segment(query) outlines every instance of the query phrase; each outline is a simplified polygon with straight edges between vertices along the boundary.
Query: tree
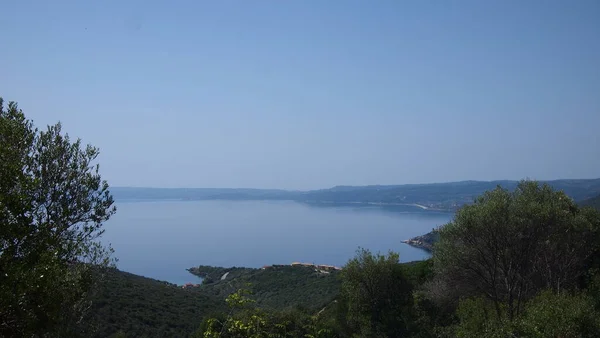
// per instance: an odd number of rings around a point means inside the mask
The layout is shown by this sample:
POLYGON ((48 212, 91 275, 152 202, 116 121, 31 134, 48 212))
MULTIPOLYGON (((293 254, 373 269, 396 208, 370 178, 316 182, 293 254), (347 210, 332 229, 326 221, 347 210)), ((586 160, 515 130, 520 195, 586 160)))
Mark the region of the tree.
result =
POLYGON ((561 337, 569 338, 584 337, 600 337, 600 315, 594 306, 594 302, 587 294, 579 292, 563 292, 559 294, 545 289, 525 304, 524 309, 520 316, 513 321, 504 320, 498 321, 494 319, 493 306, 490 300, 482 297, 465 299, 461 301, 456 313, 460 322, 451 329, 453 335, 457 337, 482 337, 489 338, 522 337, 548 338, 561 337))
POLYGON ((87 297, 97 279, 93 273, 100 267, 110 265, 111 249, 100 244, 98 238, 103 232, 102 226, 116 210, 106 182, 101 179, 98 165, 93 163, 98 155, 98 149, 91 146, 83 147, 80 140, 71 142, 69 135, 62 135, 60 123, 48 127, 46 131, 37 131, 14 102, 10 102, 5 110, 4 103, 0 98, 0 336, 67 335, 81 321, 89 305, 87 297))
POLYGON ((410 308, 412 304, 412 290, 410 284, 404 275, 404 270, 399 263, 399 257, 397 253, 389 252, 387 256, 379 254, 373 255, 369 250, 359 249, 356 256, 345 265, 342 271, 342 294, 343 302, 346 306, 346 320, 349 327, 355 332, 360 332, 361 336, 375 337, 379 336, 400 337, 407 333, 410 322, 410 308))
POLYGON ((597 216, 589 209, 581 209, 563 192, 554 191, 549 185, 541 185, 533 181, 521 181, 514 192, 500 188, 487 192, 473 203, 460 209, 452 222, 440 229, 440 241, 434 249, 434 264, 438 285, 453 286, 446 289, 454 292, 456 297, 485 296, 492 302, 497 321, 506 318, 511 321, 521 313, 524 302, 543 289, 549 289, 559 293, 576 285, 580 277, 585 273, 588 260, 597 249, 599 224, 597 216))
POLYGON ((230 309, 230 314, 222 321, 216 318, 207 319, 202 326, 204 329, 202 336, 207 338, 214 337, 252 337, 256 338, 263 337, 267 337, 266 326, 268 326, 266 316, 257 309, 251 306, 255 301, 247 296, 250 292, 244 289, 241 289, 227 296, 226 301, 230 309))
POLYGON ((583 337, 600 337, 600 313, 595 309, 593 299, 584 293, 572 293, 564 292, 557 294, 549 290, 545 290, 537 295, 534 299, 527 303, 525 311, 519 324, 519 328, 523 337, 547 338, 560 337, 570 338, 583 337))
POLYGON ((476 337, 489 338, 496 338, 517 337, 512 323, 504 319, 500 321, 496 320, 494 306, 490 300, 484 297, 471 297, 473 298, 462 299, 456 311, 456 317, 460 320, 458 324, 450 328, 453 337, 464 338, 476 337))

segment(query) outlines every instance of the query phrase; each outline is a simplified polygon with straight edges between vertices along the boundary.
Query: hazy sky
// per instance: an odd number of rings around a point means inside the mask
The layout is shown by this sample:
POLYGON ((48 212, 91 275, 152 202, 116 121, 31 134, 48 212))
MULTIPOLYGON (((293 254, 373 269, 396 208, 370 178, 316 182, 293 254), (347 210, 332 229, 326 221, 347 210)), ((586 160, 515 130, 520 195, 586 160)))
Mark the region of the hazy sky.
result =
POLYGON ((2 2, 0 69, 0 96, 15 101, 38 126, 61 121, 69 134, 101 148, 101 174, 114 186, 199 187, 322 188, 337 185, 395 184, 460 180, 587 178, 600 176, 600 0, 522 1, 397 1, 304 0, 268 1, 29 1, 2 2))

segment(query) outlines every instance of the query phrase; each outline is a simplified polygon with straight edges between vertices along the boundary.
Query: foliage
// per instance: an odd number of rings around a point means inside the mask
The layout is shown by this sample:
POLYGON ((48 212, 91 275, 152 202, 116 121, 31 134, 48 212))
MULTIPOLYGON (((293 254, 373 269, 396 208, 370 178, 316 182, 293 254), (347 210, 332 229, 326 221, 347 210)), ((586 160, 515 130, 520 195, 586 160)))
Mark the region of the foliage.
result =
MULTIPOLYGON (((100 284, 91 309, 91 315, 86 318, 87 324, 97 333, 84 336, 107 337, 114 335, 119 331, 129 337, 185 337, 196 331, 202 332, 206 330, 209 318, 225 321, 228 313, 225 299, 235 291, 234 287, 249 288, 261 291, 252 293, 252 306, 260 309, 269 323, 281 324, 289 320, 286 330, 290 331, 294 327, 317 325, 311 318, 321 310, 335 307, 335 302, 331 301, 338 293, 340 282, 337 275, 322 275, 309 268, 285 266, 271 271, 256 269, 239 270, 239 275, 233 274, 234 278, 221 281, 219 277, 214 284, 184 289, 171 284, 112 269, 107 270, 104 282, 100 284), (328 293, 327 289, 336 290, 336 293, 328 293), (253 283, 247 286, 250 279, 253 283)), ((322 322, 330 312, 326 311, 319 316, 318 324, 322 322)), ((248 297, 247 293, 241 296, 248 297)))
POLYGON ((38 131, 18 108, 16 103, 10 102, 6 109, 0 98, 0 336, 67 335, 75 329, 89 305, 88 297, 96 280, 90 276, 93 265, 108 266, 111 250, 101 246, 97 239, 103 232, 102 225, 115 211, 107 183, 100 178, 98 165, 92 164, 98 155, 98 149, 91 146, 83 147, 80 140, 72 142, 68 135, 63 135, 60 124, 48 127, 46 131, 38 131))
POLYGON ((342 276, 342 296, 347 303, 346 319, 349 327, 356 332, 360 332, 362 336, 402 336, 407 333, 409 317, 409 310, 412 304, 412 289, 404 274, 404 270, 400 264, 398 254, 391 252, 386 256, 379 254, 374 255, 366 249, 359 249, 355 258, 351 260, 344 266, 342 276))
POLYGON ((574 287, 585 270, 586 261, 594 254, 595 244, 598 240, 598 223, 589 213, 581 211, 565 193, 555 191, 547 185, 540 186, 537 182, 522 181, 514 192, 499 188, 485 194, 472 205, 463 207, 456 215, 454 221, 440 229, 440 241, 434 250, 434 261, 437 278, 449 285, 453 285, 455 296, 485 296, 493 302, 497 319, 501 320, 505 313, 510 321, 520 314, 524 302, 543 289, 549 288, 558 291, 574 287))
POLYGON ((433 259, 430 258, 425 260, 409 262, 400 264, 404 272, 405 276, 410 283, 412 287, 416 289, 421 286, 428 281, 432 279, 434 274, 434 270, 433 259))
POLYGON ((321 327, 317 316, 309 316, 303 313, 297 311, 293 313, 279 312, 270 312, 262 310, 252 305, 256 302, 247 296, 251 293, 247 290, 241 289, 227 296, 226 301, 230 309, 229 314, 224 318, 210 318, 205 321, 202 326, 202 330, 198 332, 196 336, 207 338, 225 338, 244 337, 253 338, 296 337, 325 338, 334 336, 332 330, 321 327))
MULTIPOLYGON (((474 297, 461 300, 456 312, 459 323, 453 329, 453 333, 456 337, 463 338, 477 337, 498 338, 510 337, 514 335, 514 330, 511 322, 507 320, 506 316, 497 319, 495 304, 489 299, 482 297, 474 297)), ((502 303, 501 308, 505 307, 502 303)))
MULTIPOLYGON (((390 252, 387 256, 371 254, 368 250, 359 250, 356 257, 345 265, 340 276, 341 284, 337 284, 337 288, 341 288, 341 296, 336 300, 331 301, 316 313, 312 310, 291 309, 287 307, 276 309, 272 307, 256 307, 258 302, 251 300, 243 289, 229 295, 227 301, 230 306, 229 314, 206 319, 202 325, 201 331, 204 337, 216 337, 220 334, 224 337, 326 337, 335 336, 348 337, 356 335, 374 337, 374 336, 393 337, 406 335, 411 326, 412 284, 404 274, 409 274, 414 282, 421 282, 430 272, 431 262, 416 263, 406 266, 399 263, 397 254, 390 252)), ((253 276, 266 276, 277 284, 261 283, 252 283, 252 289, 282 287, 281 281, 288 283, 299 278, 314 275, 314 270, 307 267, 278 266, 249 274, 253 276)), ((314 288, 309 284, 300 285, 296 284, 299 289, 306 291, 314 288)), ((332 274, 323 275, 334 281, 332 274)), ((210 287, 225 283, 220 282, 210 287)))
POLYGON ((512 321, 505 316, 499 320, 496 318, 494 305, 490 300, 483 297, 479 297, 462 300, 456 312, 459 322, 453 329, 455 337, 485 337, 489 338, 518 337, 550 338, 557 337, 600 337, 600 313, 595 309, 593 300, 587 295, 581 292, 569 293, 565 292, 558 294, 550 290, 544 290, 531 300, 526 303, 524 311, 519 317, 512 321))
POLYGON ((581 292, 571 293, 565 292, 558 294, 549 290, 544 290, 531 300, 526 303, 524 311, 519 317, 512 321, 505 316, 500 320, 496 319, 494 305, 490 300, 483 297, 472 298, 463 300, 457 310, 457 316, 460 322, 454 328, 454 334, 458 337, 485 337, 489 338, 516 337, 548 338, 561 337, 600 337, 600 313, 595 309, 593 300, 587 295, 581 292))
POLYGON ((450 327, 453 322, 453 313, 439 307, 433 300, 428 297, 427 293, 422 290, 416 290, 413 295, 413 307, 412 311, 413 315, 413 321, 410 326, 410 337, 420 338, 435 337, 445 337, 452 336, 448 333, 450 327))
POLYGON ((571 294, 564 292, 559 294, 553 293, 550 289, 542 292, 529 302, 520 324, 521 336, 527 337, 538 338, 565 337, 563 338, 578 337, 600 337, 600 313, 595 309, 593 300, 587 295, 582 293, 571 294))
MULTIPOLYGON (((412 246, 417 247, 432 253, 434 245, 439 241, 439 229, 433 229, 432 231, 426 234, 414 237, 403 242, 412 246)), ((600 195, 577 202, 580 207, 590 207, 600 211, 600 195)))
POLYGON ((586 286, 586 290, 588 295, 594 303, 595 308, 600 311, 600 269, 593 267, 588 272, 585 281, 586 286))

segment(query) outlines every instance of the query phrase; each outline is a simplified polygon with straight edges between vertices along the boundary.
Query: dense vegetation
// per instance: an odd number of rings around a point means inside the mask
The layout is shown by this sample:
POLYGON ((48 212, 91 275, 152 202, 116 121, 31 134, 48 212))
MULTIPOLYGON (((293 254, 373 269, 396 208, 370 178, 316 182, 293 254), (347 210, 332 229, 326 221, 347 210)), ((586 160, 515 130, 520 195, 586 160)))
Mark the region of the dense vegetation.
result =
MULTIPOLYGON (((412 246, 417 247, 430 252, 432 251, 434 246, 439 240, 439 233, 438 229, 433 229, 432 231, 426 234, 414 237, 403 242, 412 246)), ((579 206, 584 207, 591 207, 599 211, 600 211, 600 195, 594 197, 577 202, 579 206)))
POLYGON ((282 309, 301 308, 313 311, 323 308, 338 296, 340 289, 339 271, 321 271, 314 268, 299 266, 275 265, 263 269, 198 267, 191 269, 191 272, 208 280, 202 287, 203 291, 222 300, 228 295, 236 290, 250 288, 257 305, 263 308, 274 309, 282 309), (226 279, 221 281, 221 277, 227 272, 226 279))
MULTIPOLYGON (((324 330, 331 333, 341 329, 335 319, 343 305, 339 302, 342 289, 342 279, 340 273, 318 275, 313 269, 302 267, 281 266, 277 269, 269 270, 237 268, 217 268, 204 266, 195 268, 196 273, 200 275, 198 268, 204 271, 211 271, 216 277, 228 272, 227 280, 215 282, 208 285, 186 288, 112 269, 104 271, 104 278, 92 300, 92 308, 85 318, 86 328, 84 336, 97 337, 123 336, 130 337, 182 337, 205 330, 209 318, 224 319, 227 312, 231 310, 225 300, 235 292, 252 301, 245 309, 259 312, 266 316, 273 323, 288 322, 287 332, 292 338, 301 328, 304 335, 313 330, 324 330)), ((407 290, 412 290, 413 286, 421 285, 432 270, 432 260, 396 265, 401 268, 410 286, 407 290)))
MULTIPOLYGON (((482 322, 483 328, 477 329, 470 326, 473 319, 469 316, 458 323, 458 328, 473 335, 495 330, 509 332, 518 332, 524 329, 520 326, 538 297, 546 296, 545 301, 554 301, 554 297, 560 297, 574 293, 573 297, 582 297, 581 288, 587 285, 590 272, 595 273, 600 247, 600 218, 598 212, 591 209, 580 208, 564 193, 555 191, 547 185, 541 186, 535 182, 522 182, 514 193, 498 188, 479 197, 475 204, 462 208, 456 215, 454 221, 440 229, 440 242, 436 244, 434 255, 435 272, 433 292, 440 294, 439 300, 451 304, 459 304, 459 312, 471 306, 490 309, 489 318, 482 322)), ((585 322, 599 329, 597 323, 585 322)))
POLYGON ((98 286, 98 291, 92 299, 92 308, 86 320, 89 326, 88 333, 81 336, 92 337, 107 337, 120 333, 124 334, 128 337, 184 337, 197 330, 203 318, 212 313, 225 310, 225 304, 216 298, 207 295, 197 288, 183 289, 179 286, 119 271, 115 269, 110 269, 106 272, 104 281, 98 286))
MULTIPOLYGON (((313 269, 302 267, 280 266, 279 269, 267 270, 254 269, 199 267, 202 271, 212 271, 215 276, 222 276, 222 272, 230 272, 226 281, 219 281, 212 284, 186 288, 112 269, 104 270, 104 277, 92 299, 92 307, 85 318, 86 327, 83 336, 96 337, 124 336, 129 337, 182 337, 205 329, 209 318, 224 319, 226 314, 230 309, 225 300, 234 293, 238 293, 252 301, 245 309, 261 312, 273 323, 288 322, 288 334, 299 333, 293 328, 305 330, 303 334, 308 334, 310 330, 324 330, 330 333, 344 330, 338 324, 336 319, 344 305, 341 301, 342 280, 340 272, 329 275, 317 275, 313 269)), ((422 285, 431 273, 433 267, 432 260, 421 262, 415 262, 393 265, 400 267, 409 285, 405 290, 411 290, 418 285, 422 285)))

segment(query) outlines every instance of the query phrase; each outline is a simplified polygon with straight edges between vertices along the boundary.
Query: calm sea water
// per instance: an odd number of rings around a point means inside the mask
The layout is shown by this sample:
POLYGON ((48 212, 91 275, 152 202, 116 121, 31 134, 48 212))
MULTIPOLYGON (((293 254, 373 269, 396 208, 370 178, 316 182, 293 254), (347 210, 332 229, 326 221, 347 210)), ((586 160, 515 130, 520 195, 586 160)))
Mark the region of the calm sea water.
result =
POLYGON ((198 281, 184 269, 197 265, 259 267, 274 264, 287 264, 296 261, 342 266, 352 257, 358 247, 367 248, 374 252, 386 252, 390 250, 398 252, 402 261, 422 260, 430 256, 426 252, 401 243, 402 240, 426 233, 435 227, 449 221, 452 215, 445 213, 421 212, 411 207, 384 209, 377 207, 316 207, 290 201, 158 201, 154 202, 117 202, 118 213, 105 224, 104 242, 111 243, 119 260, 118 269, 141 275, 178 284, 198 281))

